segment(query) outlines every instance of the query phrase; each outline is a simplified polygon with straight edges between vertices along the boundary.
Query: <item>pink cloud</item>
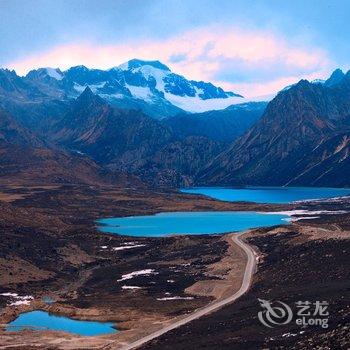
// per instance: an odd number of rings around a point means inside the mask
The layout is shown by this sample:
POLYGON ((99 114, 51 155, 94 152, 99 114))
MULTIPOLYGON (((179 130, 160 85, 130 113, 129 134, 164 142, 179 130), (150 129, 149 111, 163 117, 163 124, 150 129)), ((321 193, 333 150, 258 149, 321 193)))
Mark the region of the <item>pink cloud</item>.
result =
MULTIPOLYGON (((149 59, 158 59, 163 62, 170 65, 173 71, 192 79, 216 82, 216 76, 226 62, 239 63, 236 69, 249 68, 250 73, 253 69, 272 71, 276 65, 284 67, 290 72, 304 70, 309 74, 320 71, 329 70, 330 62, 327 53, 318 48, 302 47, 297 47, 289 43, 285 39, 267 31, 258 31, 246 30, 241 28, 212 26, 211 27, 195 29, 164 40, 148 40, 133 42, 117 43, 113 45, 101 45, 89 43, 83 43, 54 47, 50 51, 37 53, 14 62, 9 62, 7 66, 14 69, 20 74, 24 74, 30 69, 49 66, 65 69, 71 66, 83 64, 89 67, 105 69, 113 67, 132 58, 149 59), (175 56, 182 56, 184 60, 177 62, 171 62, 171 58, 175 56)), ((236 91, 244 94, 253 90, 258 92, 276 88, 282 84, 290 84, 293 77, 288 72, 286 77, 275 78, 265 83, 235 84, 224 82, 226 86, 236 86, 244 89, 236 91)))
POLYGON ((242 94, 247 98, 254 98, 257 100, 263 99, 265 97, 273 97, 278 92, 284 88, 290 85, 297 83, 301 78, 306 79, 310 81, 317 79, 321 77, 325 77, 329 76, 329 72, 323 71, 318 71, 311 74, 301 77, 296 75, 291 76, 287 76, 265 82, 234 83, 218 82, 219 85, 228 90, 238 91, 242 94))

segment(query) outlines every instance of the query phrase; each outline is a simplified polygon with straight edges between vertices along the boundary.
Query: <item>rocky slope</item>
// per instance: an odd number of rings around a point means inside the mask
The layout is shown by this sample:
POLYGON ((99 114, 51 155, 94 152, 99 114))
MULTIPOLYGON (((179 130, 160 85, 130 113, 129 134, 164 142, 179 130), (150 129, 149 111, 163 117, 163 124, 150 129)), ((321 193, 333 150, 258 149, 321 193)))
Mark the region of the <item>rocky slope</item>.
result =
POLYGON ((172 117, 167 118, 164 122, 169 126, 178 137, 184 137, 193 135, 204 136, 216 141, 223 142, 231 142, 240 136, 261 117, 267 105, 267 102, 251 102, 229 106, 222 110, 211 111, 200 113, 186 114, 182 113, 172 117))
POLYGON ((0 69, 0 107, 10 112, 16 120, 29 129, 44 133, 53 121, 59 116, 65 113, 69 105, 69 102, 65 96, 50 96, 43 92, 40 88, 27 79, 18 76, 15 71, 11 71, 6 69, 0 69))
POLYGON ((15 146, 20 146, 43 147, 45 143, 37 137, 31 132, 22 126, 13 118, 11 114, 4 110, 0 108, 0 142, 2 145, 11 144, 15 146))
POLYGON ((325 84, 313 84, 303 80, 286 90, 279 93, 274 100, 270 102, 262 118, 229 148, 213 160, 206 169, 202 171, 198 178, 198 183, 229 185, 249 184, 254 185, 281 185, 350 186, 349 177, 345 175, 349 171, 350 101, 350 71, 339 80, 334 79, 334 75, 325 84))
POLYGON ((108 104, 101 98, 93 93, 89 87, 82 94, 72 105, 68 113, 53 126, 50 135, 50 139, 60 146, 71 150, 75 150, 87 155, 100 164, 114 170, 122 170, 139 176, 153 185, 179 185, 191 183, 194 176, 209 160, 223 149, 224 143, 215 141, 201 135, 178 137, 167 125, 148 116, 139 111, 131 110, 116 109, 108 104))
POLYGON ((107 171, 87 157, 72 152, 60 150, 43 141, 34 134, 16 122, 12 116, 4 110, 0 110, 0 176, 2 183, 15 180, 19 183, 69 183, 92 184, 113 184, 126 186, 128 184, 141 185, 140 181, 120 172, 115 172, 107 171))

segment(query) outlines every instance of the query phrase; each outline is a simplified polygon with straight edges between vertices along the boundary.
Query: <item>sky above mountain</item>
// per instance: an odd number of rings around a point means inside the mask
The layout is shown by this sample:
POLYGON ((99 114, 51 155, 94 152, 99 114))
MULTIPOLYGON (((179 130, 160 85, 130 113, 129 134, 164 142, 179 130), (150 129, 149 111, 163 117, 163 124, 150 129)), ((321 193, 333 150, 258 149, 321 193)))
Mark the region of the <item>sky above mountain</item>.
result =
POLYGON ((29 69, 49 66, 65 69, 71 66, 83 64, 92 68, 110 68, 135 57, 148 60, 156 59, 166 64, 174 71, 191 79, 209 81, 226 89, 251 97, 269 95, 303 78, 312 79, 327 77, 334 68, 340 67, 346 70, 350 68, 350 53, 348 14, 350 10, 350 3, 346 0, 281 1, 277 0, 256 1, 248 0, 241 1, 181 0, 135 0, 131 1, 97 0, 84 1, 80 0, 1 0, 0 5, 0 66, 14 69, 20 74, 25 74, 29 69))

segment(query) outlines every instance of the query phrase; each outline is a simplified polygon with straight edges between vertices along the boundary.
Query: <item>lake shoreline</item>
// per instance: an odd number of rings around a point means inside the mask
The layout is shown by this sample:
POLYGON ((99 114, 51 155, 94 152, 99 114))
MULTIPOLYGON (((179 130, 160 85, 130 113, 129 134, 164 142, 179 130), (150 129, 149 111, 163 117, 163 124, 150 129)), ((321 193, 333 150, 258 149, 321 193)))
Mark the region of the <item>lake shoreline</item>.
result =
POLYGON ((268 205, 269 204, 277 205, 286 204, 293 204, 313 201, 340 198, 350 196, 350 188, 311 187, 291 187, 285 186, 281 187, 275 186, 244 186, 240 187, 192 187, 178 189, 182 193, 200 195, 204 195, 210 198, 223 201, 235 202, 256 203, 268 205))
MULTIPOLYGON (((286 222, 289 216, 278 212, 266 212, 262 213, 247 211, 200 211, 194 212, 186 211, 163 212, 145 216, 135 216, 116 218, 101 219, 97 220, 97 227, 101 232, 136 237, 164 237, 171 236, 214 235, 227 234, 233 232, 240 232, 255 228, 282 225, 286 222)), ((131 248, 133 246, 127 246, 123 249, 131 248)))

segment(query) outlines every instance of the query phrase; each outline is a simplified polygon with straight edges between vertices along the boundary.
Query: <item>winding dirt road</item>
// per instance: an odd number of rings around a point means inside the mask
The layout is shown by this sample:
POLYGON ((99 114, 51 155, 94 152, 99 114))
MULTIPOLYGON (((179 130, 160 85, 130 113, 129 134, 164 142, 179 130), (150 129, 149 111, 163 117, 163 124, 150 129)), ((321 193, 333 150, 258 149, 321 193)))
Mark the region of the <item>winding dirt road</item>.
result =
POLYGON ((156 338, 174 329, 184 325, 203 316, 208 314, 221 308, 224 306, 233 302, 243 295, 249 288, 251 284, 253 275, 255 271, 256 265, 256 261, 253 249, 248 245, 241 240, 240 237, 243 233, 239 234, 232 235, 232 240, 240 247, 243 249, 247 256, 247 263, 244 274, 242 284, 239 290, 232 295, 220 301, 215 302, 203 308, 199 309, 190 315, 163 328, 151 334, 120 348, 120 350, 130 350, 135 349, 156 338))

